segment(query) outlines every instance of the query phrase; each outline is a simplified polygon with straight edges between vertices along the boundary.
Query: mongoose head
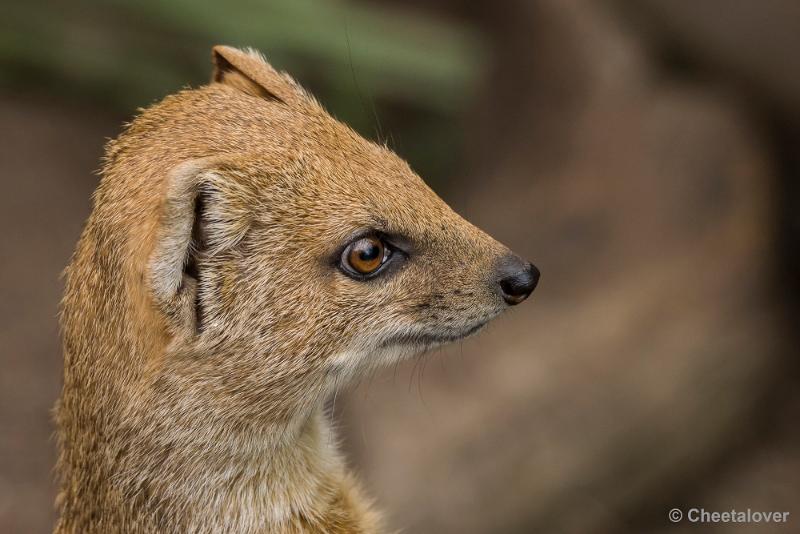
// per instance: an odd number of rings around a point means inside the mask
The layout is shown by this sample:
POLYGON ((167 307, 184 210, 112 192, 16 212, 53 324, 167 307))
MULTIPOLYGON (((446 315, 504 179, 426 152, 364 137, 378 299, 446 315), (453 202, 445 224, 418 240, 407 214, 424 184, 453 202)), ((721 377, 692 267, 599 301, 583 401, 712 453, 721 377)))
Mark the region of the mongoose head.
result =
POLYGON ((212 84, 175 95, 144 111, 109 148, 103 179, 95 197, 95 207, 70 270, 64 316, 67 351, 93 338, 123 345, 109 362, 96 361, 91 365, 119 367, 124 390, 154 389, 165 406, 195 399, 197 409, 206 414, 288 417, 366 371, 474 333, 509 306, 520 303, 533 291, 539 276, 535 267, 456 214, 391 150, 368 141, 331 117, 289 77, 272 69, 257 53, 217 46, 213 52, 215 67, 212 84))

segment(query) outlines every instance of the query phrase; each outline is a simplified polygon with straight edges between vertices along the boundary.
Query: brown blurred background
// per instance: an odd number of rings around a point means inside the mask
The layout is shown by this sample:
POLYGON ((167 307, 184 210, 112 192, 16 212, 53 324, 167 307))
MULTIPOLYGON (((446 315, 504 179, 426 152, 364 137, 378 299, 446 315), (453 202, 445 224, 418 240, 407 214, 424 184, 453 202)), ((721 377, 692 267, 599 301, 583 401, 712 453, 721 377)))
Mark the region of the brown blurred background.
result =
POLYGON ((395 528, 424 533, 553 532, 575 533, 800 532, 800 401, 797 328, 800 263, 800 4, 795 0, 610 0, 408 1, 278 0, 261 2, 30 0, 4 5, 0 31, 1 221, 0 304, 0 533, 48 533, 52 523, 54 445, 49 411, 59 391, 61 363, 56 314, 61 288, 60 276, 88 213, 103 143, 142 107, 187 84, 203 84, 210 72, 209 47, 216 43, 257 46, 278 66, 294 73, 338 117, 396 149, 461 213, 537 264, 544 274, 533 301, 500 319, 480 336, 365 381, 335 407, 347 454, 395 528), (672 525, 666 515, 671 508, 791 511, 788 525, 672 525))

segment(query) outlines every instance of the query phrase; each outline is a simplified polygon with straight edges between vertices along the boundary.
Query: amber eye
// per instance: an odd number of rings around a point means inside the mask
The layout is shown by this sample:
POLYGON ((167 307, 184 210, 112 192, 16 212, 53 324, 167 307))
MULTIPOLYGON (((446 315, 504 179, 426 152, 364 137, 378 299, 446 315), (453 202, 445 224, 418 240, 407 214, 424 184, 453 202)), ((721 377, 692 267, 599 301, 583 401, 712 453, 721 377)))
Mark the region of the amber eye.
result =
POLYGON ((372 236, 361 238, 348 245, 342 254, 342 264, 344 268, 358 275, 366 276, 375 273, 383 264, 388 257, 388 250, 382 241, 379 238, 372 236))

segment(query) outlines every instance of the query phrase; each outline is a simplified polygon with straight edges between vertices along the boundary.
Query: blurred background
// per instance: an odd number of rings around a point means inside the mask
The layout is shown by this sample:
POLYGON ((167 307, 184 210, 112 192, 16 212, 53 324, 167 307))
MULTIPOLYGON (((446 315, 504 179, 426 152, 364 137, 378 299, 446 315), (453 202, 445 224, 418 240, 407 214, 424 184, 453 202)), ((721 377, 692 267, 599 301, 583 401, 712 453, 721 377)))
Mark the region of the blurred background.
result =
POLYGON ((60 388, 61 355, 56 316, 63 270, 89 210, 103 146, 140 107, 209 78, 212 43, 259 47, 275 65, 292 73, 336 115, 367 136, 393 146, 459 212, 538 265, 544 275, 532 301, 504 316, 478 337, 376 376, 336 402, 336 416, 349 460, 397 530, 428 533, 799 532, 800 528, 800 366, 797 359, 800 256, 800 4, 795 0, 509 0, 502 2, 455 0, 365 1, 324 0, 23 1, 5 2, 0 27, 0 222, 0 352, 0 533, 48 533, 53 521, 53 428, 49 412, 60 388), (671 525, 666 515, 671 508, 790 511, 789 525, 671 525))

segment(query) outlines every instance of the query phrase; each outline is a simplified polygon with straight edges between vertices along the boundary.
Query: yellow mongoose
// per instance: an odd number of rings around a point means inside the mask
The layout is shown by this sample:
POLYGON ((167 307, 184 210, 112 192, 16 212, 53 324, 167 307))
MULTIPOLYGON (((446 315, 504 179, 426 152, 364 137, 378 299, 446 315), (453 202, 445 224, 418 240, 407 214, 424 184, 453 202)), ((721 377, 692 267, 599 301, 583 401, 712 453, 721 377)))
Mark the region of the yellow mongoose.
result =
POLYGON ((363 139, 331 117, 288 76, 273 69, 255 52, 216 46, 212 84, 173 95, 141 113, 107 149, 102 179, 94 197, 94 206, 67 271, 61 319, 65 362, 63 393, 57 405, 60 480, 58 533, 151 533, 379 532, 379 518, 344 467, 323 415, 323 402, 338 388, 371 369, 473 333, 508 306, 525 300, 539 279, 535 268, 459 217, 391 151, 363 139))

